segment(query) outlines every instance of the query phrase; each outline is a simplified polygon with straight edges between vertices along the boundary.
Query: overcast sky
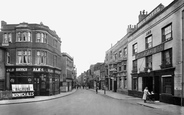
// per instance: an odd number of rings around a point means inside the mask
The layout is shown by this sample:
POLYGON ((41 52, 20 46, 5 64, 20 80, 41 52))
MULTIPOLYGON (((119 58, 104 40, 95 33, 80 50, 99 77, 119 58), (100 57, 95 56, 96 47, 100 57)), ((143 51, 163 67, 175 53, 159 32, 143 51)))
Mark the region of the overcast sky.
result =
POLYGON ((79 75, 83 72, 89 69, 90 65, 99 62, 104 62, 105 56, 105 52, 113 45, 119 40, 126 34, 127 26, 130 24, 134 25, 138 23, 138 16, 140 11, 144 10, 148 11, 148 13, 161 3, 166 6, 174 0, 2 0, 0 8, 0 20, 4 20, 9 24, 17 24, 22 22, 35 23, 39 23, 41 22, 45 25, 49 26, 49 28, 56 31, 62 42, 61 47, 61 51, 67 53, 74 58, 74 63, 77 69, 77 75, 79 75))

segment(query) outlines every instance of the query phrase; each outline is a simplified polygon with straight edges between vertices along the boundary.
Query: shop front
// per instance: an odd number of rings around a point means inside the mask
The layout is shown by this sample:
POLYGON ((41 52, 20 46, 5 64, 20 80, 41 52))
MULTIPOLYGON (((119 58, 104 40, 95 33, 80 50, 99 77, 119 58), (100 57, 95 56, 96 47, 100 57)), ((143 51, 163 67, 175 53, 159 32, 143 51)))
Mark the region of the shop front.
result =
POLYGON ((58 70, 50 68, 35 67, 34 69, 33 67, 34 81, 34 85, 35 95, 44 95, 42 96, 49 95, 55 95, 60 93, 59 87, 60 75, 60 70, 58 70))
POLYGON ((158 97, 161 102, 170 103, 174 104, 175 103, 180 103, 180 100, 179 102, 175 102, 180 99, 179 98, 180 97, 176 97, 174 95, 174 74, 175 68, 171 67, 171 68, 162 69, 157 71, 155 71, 154 76, 156 85, 155 83, 155 88, 154 92, 159 94, 158 97), (175 99, 177 98, 178 98, 179 99, 175 99))
POLYGON ((6 90, 8 90, 12 91, 12 98, 26 98, 33 97, 35 96, 33 86, 33 81, 32 68, 30 67, 7 67, 6 70, 6 90))
MULTIPOLYGON (((29 87, 33 86, 33 93, 29 94, 31 95, 30 96, 25 96, 26 97, 34 97, 32 95, 37 96, 43 96, 59 94, 60 93, 59 88, 60 74, 60 70, 55 69, 46 67, 19 67, 13 66, 15 67, 7 67, 6 70, 6 90, 10 90, 12 91, 18 87, 24 87, 24 90, 26 86, 30 86, 29 87), (15 85, 18 84, 18 86, 15 85)), ((20 95, 29 95, 28 93, 22 94, 24 93, 20 92, 21 93, 20 95)), ((16 95, 17 98, 18 96, 17 91, 14 91, 17 93, 12 95, 16 95)))

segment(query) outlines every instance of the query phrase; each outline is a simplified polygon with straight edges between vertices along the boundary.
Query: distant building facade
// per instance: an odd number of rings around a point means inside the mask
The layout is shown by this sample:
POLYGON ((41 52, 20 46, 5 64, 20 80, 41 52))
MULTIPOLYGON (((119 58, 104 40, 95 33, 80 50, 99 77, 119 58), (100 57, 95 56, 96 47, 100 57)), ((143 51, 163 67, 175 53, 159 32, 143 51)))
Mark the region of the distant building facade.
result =
POLYGON ((5 77, 6 79, 5 74, 5 70, 6 72, 5 65, 5 58, 6 50, 4 48, 0 47, 0 88, 1 92, 3 90, 5 90, 5 83, 6 85, 5 77))
POLYGON ((106 78, 108 82, 108 89, 117 92, 119 92, 127 94, 127 63, 128 57, 127 59, 128 53, 128 37, 127 37, 134 29, 135 31, 135 26, 131 26, 129 25, 127 29, 127 34, 113 46, 107 51, 106 50, 106 55, 104 63, 105 63, 106 73, 106 78))
POLYGON ((74 63, 73 59, 70 55, 66 53, 62 53, 62 68, 61 66, 62 70, 62 76, 63 78, 61 86, 62 87, 62 91, 71 91, 73 87, 75 79, 74 63))

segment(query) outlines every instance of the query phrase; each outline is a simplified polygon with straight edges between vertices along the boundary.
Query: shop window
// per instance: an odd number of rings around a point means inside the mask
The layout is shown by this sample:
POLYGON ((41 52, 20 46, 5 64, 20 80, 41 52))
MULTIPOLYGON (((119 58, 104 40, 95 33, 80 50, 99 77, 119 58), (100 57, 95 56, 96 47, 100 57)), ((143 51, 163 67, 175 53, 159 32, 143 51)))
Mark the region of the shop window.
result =
POLYGON ((123 57, 122 56, 122 50, 120 50, 119 53, 119 58, 123 57))
POLYGON ((152 47, 152 36, 150 36, 146 37, 146 41, 145 39, 146 43, 146 49, 148 49, 152 47))
POLYGON ((119 67, 119 72, 123 71, 122 70, 122 67, 119 67))
POLYGON ((133 71, 135 71, 136 73, 137 69, 137 60, 133 60, 133 71))
POLYGON ((163 28, 162 29, 162 42, 163 42, 167 41, 172 40, 172 24, 170 24, 168 25, 163 28))
POLYGON ((56 66, 57 66, 57 57, 58 56, 54 55, 53 65, 56 66))
POLYGON ((56 49, 57 47, 57 40, 54 39, 53 41, 53 45, 56 49))
POLYGON ((7 64, 8 64, 12 63, 10 61, 10 54, 11 53, 7 52, 7 64))
POLYGON ((135 43, 136 44, 133 44, 132 49, 132 53, 134 56, 137 52, 137 43, 135 43))
POLYGON ((172 94, 172 77, 163 77, 163 93, 172 94))
POLYGON ((12 34, 10 33, 4 33, 3 38, 3 44, 2 42, 3 45, 7 44, 12 43, 12 34))
POLYGON ((41 41, 40 38, 41 40, 40 34, 41 33, 37 33, 36 36, 36 42, 40 42, 41 41))
POLYGON ((117 58, 117 53, 113 56, 115 56, 115 61, 117 58))
POLYGON ((138 82, 137 77, 133 77, 132 82, 132 88, 133 90, 137 90, 138 88, 137 89, 138 82))
POLYGON ((110 59, 114 58, 113 57, 113 54, 111 50, 110 52, 110 59))
POLYGON ((127 77, 125 75, 124 79, 123 83, 124 81, 124 87, 126 90, 127 86, 127 77))
POLYGON ((127 47, 125 47, 124 50, 124 56, 128 55, 127 54, 127 47))
POLYGON ((37 51, 36 54, 36 64, 39 65, 46 65, 47 59, 47 52, 45 51, 37 51))
POLYGON ((16 41, 19 42, 31 42, 31 33, 26 31, 22 31, 24 32, 17 32, 16 35, 16 41))
POLYGON ((146 68, 150 68, 148 69, 152 68, 152 56, 147 56, 146 59, 146 68))
POLYGON ((162 52, 162 61, 161 68, 173 67, 172 66, 172 49, 169 49, 162 52))
POLYGON ((31 50, 18 50, 17 53, 17 64, 31 64, 31 50))
POLYGON ((108 54, 106 54, 106 61, 108 61, 108 54))

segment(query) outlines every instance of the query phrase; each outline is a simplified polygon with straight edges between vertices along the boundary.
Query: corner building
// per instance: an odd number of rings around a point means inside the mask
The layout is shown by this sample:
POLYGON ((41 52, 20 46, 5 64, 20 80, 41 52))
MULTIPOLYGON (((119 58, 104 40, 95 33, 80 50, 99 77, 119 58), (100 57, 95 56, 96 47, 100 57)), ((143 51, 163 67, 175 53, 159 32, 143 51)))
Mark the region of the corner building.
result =
POLYGON ((5 60, 5 66, 6 70, 5 75, 5 89, 8 90, 12 90, 12 84, 17 84, 21 86, 21 84, 33 84, 34 88, 34 95, 54 95, 59 93, 59 85, 61 70, 60 66, 61 64, 61 50, 60 52, 61 45, 61 41, 55 31, 49 29, 49 27, 42 24, 43 23, 37 24, 22 23, 18 24, 8 24, 4 21, 1 21, 0 44, 2 47, 6 49, 5 60))
POLYGON ((183 91, 181 90, 183 89, 182 82, 183 78, 182 73, 182 60, 183 62, 182 56, 183 52, 182 45, 182 41, 184 34, 184 0, 175 0, 166 7, 161 4, 159 5, 148 14, 144 11, 140 12, 139 21, 137 25, 137 29, 128 37, 128 72, 127 70, 128 76, 128 87, 129 91, 127 92, 131 95, 142 97, 142 92, 147 85, 150 92, 153 91, 156 95, 155 99, 163 102, 175 104, 180 104, 181 99, 183 91))

